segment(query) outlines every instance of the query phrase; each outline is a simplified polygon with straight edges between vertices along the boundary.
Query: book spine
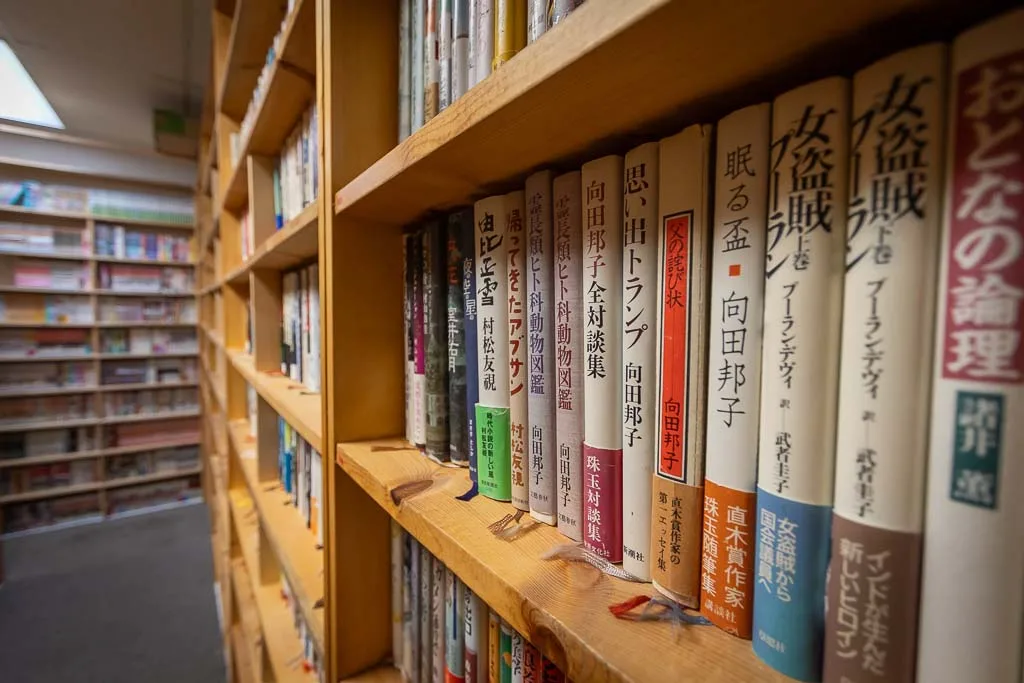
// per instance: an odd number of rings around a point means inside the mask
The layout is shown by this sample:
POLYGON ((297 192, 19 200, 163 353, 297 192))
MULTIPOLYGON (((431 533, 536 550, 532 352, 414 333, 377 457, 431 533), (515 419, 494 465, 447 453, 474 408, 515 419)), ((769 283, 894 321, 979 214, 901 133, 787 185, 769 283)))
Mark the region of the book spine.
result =
POLYGON ((548 11, 548 0, 527 0, 527 39, 528 43, 532 43, 538 39, 549 27, 548 22, 549 18, 548 11))
POLYGON ((462 250, 465 230, 469 227, 468 217, 462 211, 449 216, 447 226, 447 292, 448 386, 449 457, 452 462, 463 466, 468 465, 468 443, 466 395, 466 357, 464 323, 465 312, 464 307, 463 275, 464 259, 462 250))
POLYGON ((523 683, 524 679, 524 670, 523 666, 524 654, 524 640, 521 634, 513 630, 512 634, 511 657, 511 677, 512 683, 523 683))
POLYGON ((436 556, 433 560, 432 591, 431 601, 432 607, 431 627, 432 637, 431 645, 432 649, 432 681, 445 681, 446 654, 445 650, 446 638, 446 576, 447 568, 436 556))
POLYGON ((411 133, 412 113, 412 53, 412 6, 413 0, 400 0, 399 5, 399 76, 398 80, 399 94, 399 141, 403 140, 411 133))
POLYGON ((485 659, 488 653, 487 636, 488 609, 484 602, 468 588, 464 586, 465 606, 465 628, 464 641, 465 661, 464 672, 467 683, 488 683, 488 668, 485 659))
POLYGON ((494 24, 495 0, 476 0, 476 10, 473 16, 473 20, 475 28, 475 39, 472 47, 474 54, 474 74, 475 80, 471 85, 478 83, 488 76, 492 71, 492 62, 494 54, 495 45, 494 24))
POLYGON ((414 444, 421 449, 426 447, 426 339, 424 323, 424 291, 423 282, 424 276, 423 259, 425 234, 422 229, 417 229, 413 236, 412 264, 413 268, 413 332, 415 369, 413 381, 414 425, 414 444))
POLYGON ((556 463, 554 409, 554 326, 553 275, 552 172, 542 171, 527 178, 525 189, 528 225, 527 292, 528 366, 529 394, 528 400, 529 448, 529 503, 531 516, 539 521, 552 525, 556 525, 556 463))
POLYGON ((582 226, 581 175, 578 171, 556 177, 553 182, 554 262, 555 339, 556 395, 555 425, 558 469, 556 506, 559 532, 575 541, 581 541, 583 536, 582 505, 583 392, 582 377, 583 342, 582 325, 583 318, 582 279, 582 226))
POLYGON ((758 582, 755 588, 753 624, 755 654, 782 673, 803 680, 818 680, 822 674, 824 593, 829 547, 834 468, 839 350, 846 225, 849 128, 849 84, 845 78, 830 78, 803 86, 776 98, 773 105, 762 364, 767 370, 762 376, 757 511, 758 582))
POLYGON ((704 460, 704 438, 707 373, 707 305, 709 293, 709 179, 711 126, 696 125, 661 141, 659 152, 659 203, 660 227, 659 266, 661 325, 659 356, 662 360, 658 396, 658 453, 652 485, 652 579, 654 587, 681 604, 695 608, 699 606, 704 460))
POLYGON ((465 209, 461 222, 462 230, 461 240, 463 259, 464 334, 466 391, 466 411, 467 457, 471 480, 475 486, 478 481, 478 466, 476 430, 476 406, 479 400, 478 333, 477 296, 476 292, 475 261, 476 247, 473 209, 465 209))
POLYGON ((445 572, 446 581, 445 604, 445 683, 461 683, 466 680, 465 673, 465 619, 466 589, 464 584, 446 567, 445 572))
POLYGON ((828 604, 837 606, 826 614, 823 680, 840 682, 869 674, 876 680, 912 680, 914 675, 931 357, 925 350, 933 348, 934 290, 940 231, 941 179, 945 62, 945 46, 933 44, 895 54, 857 73, 853 82, 850 163, 850 201, 846 250, 831 558, 826 590, 828 604), (891 144, 902 131, 915 131, 903 144, 891 144), (880 641, 878 627, 887 631, 880 641))
POLYGON ((439 97, 438 112, 442 111, 453 101, 452 94, 452 82, 451 78, 452 70, 453 26, 453 0, 439 0, 441 7, 439 17, 439 27, 438 31, 439 41, 439 97))
POLYGON ((1024 500, 1017 490, 1024 477, 1024 344, 1020 343, 1024 328, 1024 192, 1024 139, 1021 64, 1024 59, 1024 10, 1017 8, 960 35, 952 45, 944 210, 941 237, 936 343, 933 375, 917 681, 965 680, 1016 683, 1021 680, 1024 637, 1024 546, 1021 542, 1024 519, 1024 500), (965 608, 950 615, 950 595, 965 608))
POLYGON ((479 401, 476 410, 476 428, 479 492, 491 498, 502 501, 511 501, 511 482, 509 401, 507 244, 505 237, 505 201, 503 196, 495 196, 476 202, 474 209, 476 244, 476 288, 477 304, 479 401))
POLYGON ((461 0, 467 3, 468 12, 467 51, 467 90, 475 85, 478 81, 477 76, 478 26, 477 18, 479 14, 479 0, 461 0))
POLYGON ((426 0, 412 0, 412 12, 411 41, 411 132, 418 130, 424 123, 425 77, 425 58, 426 0))
POLYGON ((419 629, 419 668, 420 680, 433 680, 433 666, 432 662, 433 648, 433 605, 432 601, 433 593, 433 567, 435 560, 426 548, 421 545, 420 552, 419 629))
POLYGON ((413 236, 407 233, 403 238, 403 263, 404 291, 403 295, 405 370, 405 438, 410 444, 415 442, 413 387, 415 372, 415 349, 413 315, 413 274, 414 268, 412 262, 414 252, 413 247, 413 236))
POLYGON ((439 4, 443 0, 426 0, 424 40, 424 122, 431 120, 439 111, 439 78, 440 74, 439 55, 439 38, 438 34, 439 22, 439 4))
POLYGON ((420 564, 422 557, 421 546, 411 535, 407 535, 407 544, 409 575, 407 586, 407 599, 408 607, 405 617, 407 625, 403 642, 404 646, 403 658, 405 675, 408 681, 415 683, 420 680, 419 674, 420 670, 419 655, 421 642, 420 637, 420 631, 421 621, 420 617, 421 603, 420 584, 421 568, 420 564))
POLYGON ((487 643, 488 647, 487 676, 488 683, 497 683, 500 679, 501 642, 502 638, 501 619, 493 610, 488 610, 488 632, 487 643))
POLYGON ((708 370, 709 374, 706 433, 706 466, 701 587, 701 613, 728 633, 750 640, 754 575, 753 535, 756 506, 756 485, 766 224, 771 106, 766 103, 739 110, 719 121, 717 128, 714 228, 712 239, 712 274, 708 370))
POLYGON ((543 674, 542 665, 542 658, 538 649, 524 638, 523 653, 523 683, 541 683, 543 674))
POLYGON ((622 406, 623 570, 645 581, 650 580, 651 502, 653 464, 657 454, 656 417, 658 358, 658 169, 659 143, 647 143, 632 150, 625 156, 623 185, 622 330, 622 406))
POLYGON ((500 622, 499 645, 499 660, 498 677, 499 683, 512 683, 512 643, 514 631, 508 623, 502 619, 500 622))
POLYGON ((550 661, 545 656, 542 660, 542 679, 543 683, 565 683, 566 679, 564 675, 554 662, 550 661))
POLYGON ((424 242, 425 329, 427 336, 426 371, 426 453, 428 457, 443 463, 449 459, 448 399, 447 279, 447 227, 435 219, 427 225, 424 242))
POLYGON ((453 0, 454 4, 453 15, 453 42, 451 60, 451 103, 466 93, 470 85, 470 0, 453 0))
POLYGON ((551 0, 551 18, 550 25, 553 27, 563 20, 573 11, 578 7, 583 4, 584 0, 551 0))
POLYGON ((583 164, 581 176, 583 199, 582 286, 585 308, 583 327, 585 334, 583 480, 584 506, 584 545, 611 562, 622 562, 622 435, 621 422, 622 380, 621 371, 622 252, 619 247, 622 243, 623 158, 618 156, 608 156, 583 164))
POLYGON ((309 268, 309 286, 310 290, 309 301, 309 312, 310 330, 309 335, 311 352, 310 357, 310 380, 308 384, 311 391, 320 392, 321 388, 321 329, 320 306, 319 271, 319 264, 312 264, 309 268))
POLYGON ((527 310, 526 301, 527 279, 526 273, 528 238, 525 226, 525 192, 517 191, 505 196, 506 253, 508 266, 509 388, 511 498, 513 506, 520 510, 529 511, 529 480, 528 445, 529 435, 528 406, 529 399, 527 383, 529 357, 527 341, 527 310))
POLYGON ((402 527, 392 519, 390 523, 391 537, 391 602, 392 624, 392 660, 396 666, 401 666, 403 660, 405 629, 405 622, 404 618, 405 608, 403 602, 405 563, 404 550, 405 546, 402 527))
POLYGON ((494 0, 494 38, 493 69, 495 70, 515 56, 526 44, 526 0, 494 0))

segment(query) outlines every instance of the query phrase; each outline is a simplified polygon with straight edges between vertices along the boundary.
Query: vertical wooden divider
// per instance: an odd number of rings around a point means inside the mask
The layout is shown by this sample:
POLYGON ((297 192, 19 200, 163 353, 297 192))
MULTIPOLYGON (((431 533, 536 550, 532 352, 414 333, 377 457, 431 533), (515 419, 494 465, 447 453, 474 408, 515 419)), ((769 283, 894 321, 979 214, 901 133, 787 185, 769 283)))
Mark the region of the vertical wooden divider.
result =
POLYGON ((256 371, 269 372, 279 371, 281 366, 282 310, 281 272, 272 270, 255 269, 250 271, 250 313, 253 324, 252 354, 256 371))
POLYGON ((256 426, 256 442, 257 474, 259 482, 277 482, 279 477, 278 470, 278 459, 280 446, 279 435, 279 416, 269 404, 261 397, 257 397, 256 426))
POLYGON ((253 250, 277 231, 274 205, 274 193, 273 176, 275 165, 275 158, 261 155, 249 155, 248 160, 248 188, 250 215, 253 227, 253 250))
POLYGON ((403 400, 401 286, 401 246, 398 227, 347 223, 334 217, 334 193, 393 147, 397 141, 398 1, 367 2, 363 0, 317 0, 317 101, 321 147, 319 201, 319 253, 323 360, 324 480, 327 486, 325 524, 325 570, 327 602, 327 644, 326 681, 337 681, 386 660, 391 651, 389 515, 335 464, 338 442, 399 434, 402 430, 403 400))

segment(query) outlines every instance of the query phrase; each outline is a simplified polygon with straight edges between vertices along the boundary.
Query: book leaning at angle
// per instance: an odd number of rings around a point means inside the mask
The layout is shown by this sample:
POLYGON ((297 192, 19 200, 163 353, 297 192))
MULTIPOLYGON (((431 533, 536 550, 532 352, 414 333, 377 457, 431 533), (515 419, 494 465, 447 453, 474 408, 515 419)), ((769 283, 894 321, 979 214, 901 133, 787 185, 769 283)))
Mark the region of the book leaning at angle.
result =
POLYGON ((479 398, 476 408, 476 427, 478 486, 480 493, 496 500, 511 501, 510 423, 509 410, 508 297, 507 256, 505 236, 505 196, 498 195, 476 202, 474 208, 476 244, 476 279, 477 347, 479 398))
POLYGON ((582 277, 584 352, 583 364, 584 424, 583 459, 584 526, 583 540, 585 547, 612 562, 622 562, 622 424, 620 419, 622 402, 621 346, 622 290, 622 200, 623 158, 611 155, 584 164, 581 172, 583 203, 582 277))
POLYGON ((554 332, 552 188, 552 172, 540 171, 527 178, 525 188, 527 232, 527 250, 526 269, 528 352, 528 452, 529 508, 533 518, 550 525, 556 525, 556 483, 554 357, 555 336, 554 332))
POLYGON ((945 45, 931 44, 895 54, 857 73, 853 80, 851 116, 850 193, 847 234, 830 572, 828 578, 823 680, 838 682, 849 680, 896 681, 913 679, 914 668, 929 402, 937 252, 940 233, 945 65, 945 45))
POLYGON ((529 436, 528 405, 529 400, 528 381, 529 359, 527 333, 527 273, 526 269, 528 238, 525 217, 525 196, 521 190, 505 195, 504 216, 508 282, 508 340, 510 428, 511 498, 513 506, 520 510, 529 511, 529 478, 528 445, 529 436))
POLYGON ((622 287, 622 411, 623 569, 641 579, 650 581, 651 492, 653 464, 657 453, 658 301, 658 157, 659 145, 655 142, 638 146, 626 154, 624 164, 622 287))
POLYGON ((1021 680, 1024 600, 1024 499, 1017 490, 1024 477, 1024 343, 1024 109, 1024 10, 1016 9, 959 35, 952 45, 945 197, 941 244, 929 454, 917 674, 919 681, 1017 683, 1021 680), (948 598, 957 596, 952 615, 948 598))
POLYGON ((720 628, 748 640, 751 636, 753 586, 756 579, 754 541, 763 312, 764 269, 771 106, 766 103, 744 108, 720 120, 717 126, 714 230, 712 238, 712 280, 709 316, 708 396, 706 414, 706 467, 701 574, 701 612, 720 628))
POLYGON ((699 606, 701 531, 703 496, 707 337, 709 199, 711 125, 695 125, 659 142, 659 261, 661 315, 659 349, 661 367, 658 379, 658 448, 652 484, 651 576, 654 587, 677 602, 690 607, 699 606))
POLYGON ((823 648, 824 598, 832 504, 839 350, 844 268, 849 127, 849 82, 844 78, 830 78, 806 85, 779 96, 773 103, 762 368, 761 419, 758 478, 757 573, 754 601, 753 644, 755 653, 772 667, 793 678, 808 681, 820 680, 823 648))
POLYGON ((581 541, 583 532, 582 509, 582 470, 583 402, 582 365, 583 359, 582 238, 581 173, 571 172, 555 178, 552 185, 554 234, 554 252, 553 297, 555 309, 555 425, 557 456, 557 526, 560 532, 575 541, 581 541))

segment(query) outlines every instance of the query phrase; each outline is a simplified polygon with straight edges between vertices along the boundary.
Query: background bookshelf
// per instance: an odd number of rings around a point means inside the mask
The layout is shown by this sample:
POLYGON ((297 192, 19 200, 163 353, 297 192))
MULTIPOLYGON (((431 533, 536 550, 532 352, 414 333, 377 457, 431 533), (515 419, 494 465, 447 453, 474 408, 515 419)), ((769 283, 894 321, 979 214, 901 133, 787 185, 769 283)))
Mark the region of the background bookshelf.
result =
POLYGON ((13 164, 0 164, 0 517, 4 534, 85 518, 100 518, 123 511, 196 497, 200 486, 197 314, 193 270, 193 208, 188 190, 13 164))

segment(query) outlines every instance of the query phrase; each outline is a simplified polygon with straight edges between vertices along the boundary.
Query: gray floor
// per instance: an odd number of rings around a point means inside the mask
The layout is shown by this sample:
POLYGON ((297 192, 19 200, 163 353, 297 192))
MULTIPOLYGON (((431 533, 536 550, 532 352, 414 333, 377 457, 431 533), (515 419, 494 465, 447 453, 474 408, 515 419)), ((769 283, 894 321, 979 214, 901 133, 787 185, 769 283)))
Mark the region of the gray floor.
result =
POLYGON ((0 681, 14 683, 224 683, 225 675, 214 596, 207 506, 196 504, 174 509, 3 541, 7 579, 0 589, 0 681))

